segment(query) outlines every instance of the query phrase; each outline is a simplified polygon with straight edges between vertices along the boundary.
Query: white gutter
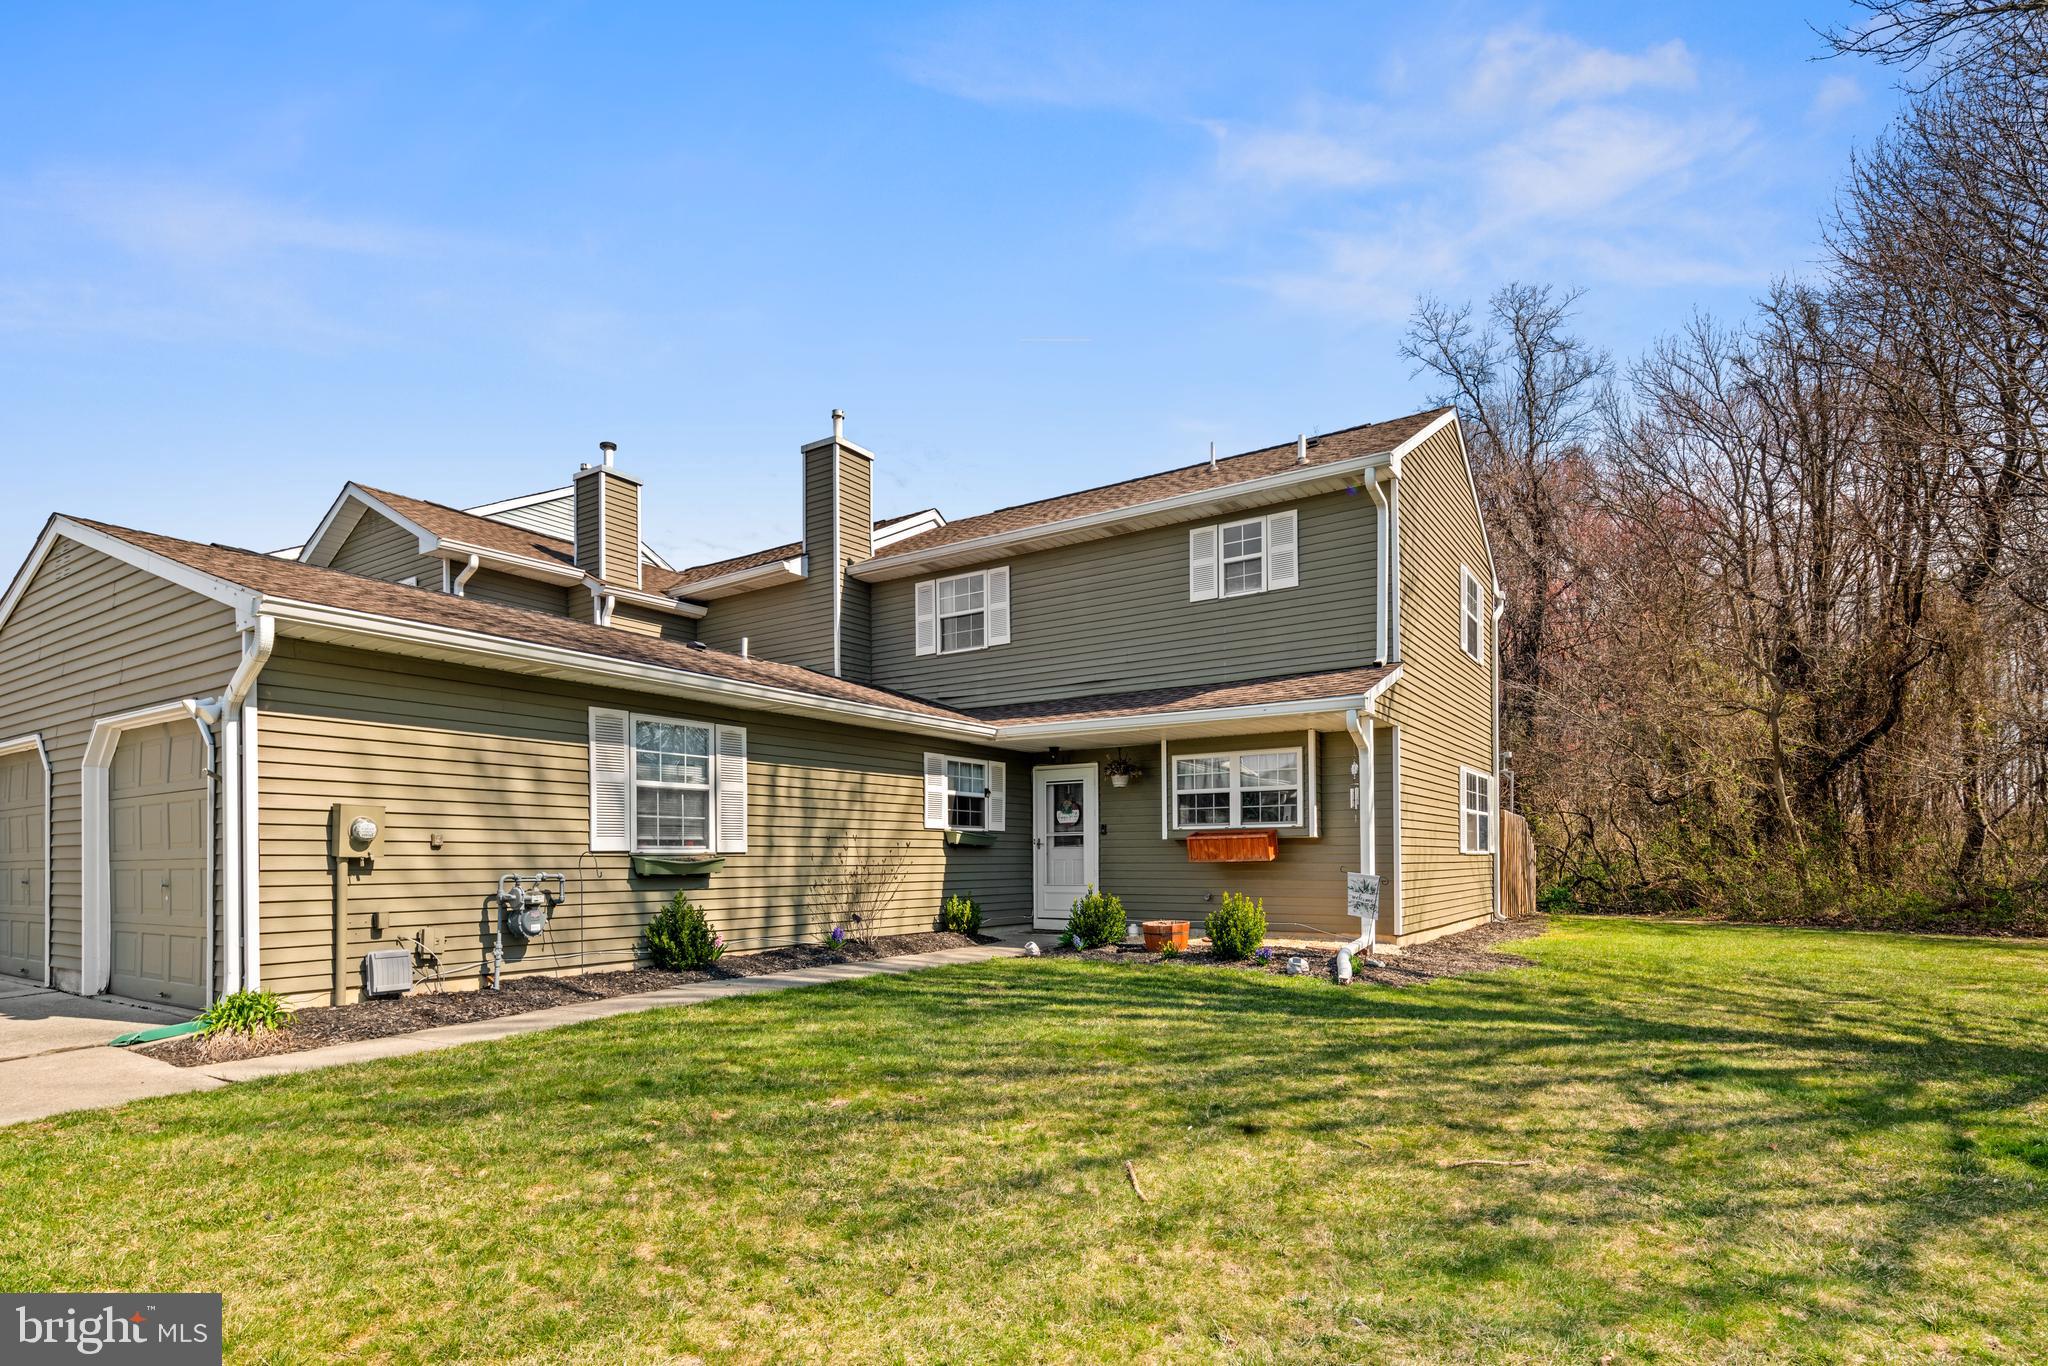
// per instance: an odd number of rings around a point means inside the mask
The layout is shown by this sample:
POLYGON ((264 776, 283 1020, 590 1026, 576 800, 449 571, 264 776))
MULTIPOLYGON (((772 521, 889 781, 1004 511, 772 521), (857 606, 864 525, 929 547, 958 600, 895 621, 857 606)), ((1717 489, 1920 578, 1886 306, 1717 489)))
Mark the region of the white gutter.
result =
POLYGON ((992 556, 1020 543, 1053 535, 1069 535, 1075 532, 1113 528, 1117 523, 1148 517, 1184 513, 1196 516, 1206 507, 1266 493, 1283 492, 1293 487, 1383 468, 1396 458, 1396 452, 1382 453, 1306 467, 1292 467, 1281 473, 1099 512, 946 544, 926 550, 870 559, 852 571, 852 577, 876 582, 906 576, 933 562, 956 559, 969 560, 992 556))
POLYGON ((1375 611, 1376 633, 1376 658, 1383 663, 1387 660, 1389 635, 1388 610, 1389 594, 1390 504, 1379 480, 1376 476, 1366 486, 1376 508, 1376 596, 1375 611))
POLYGON ((1284 702, 1143 713, 1069 721, 1002 723, 993 728, 997 741, 1053 740, 1085 737, 1131 729, 1152 729, 1331 713, 1350 706, 1362 705, 1369 711, 1378 698, 1402 676, 1398 665, 1363 693, 1284 702))
POLYGON ((470 553, 467 558, 465 565, 453 578, 450 588, 451 595, 458 597, 465 597, 465 587, 468 581, 480 569, 482 556, 476 553, 470 553))
POLYGON ((581 567, 540 561, 450 540, 441 540, 432 552, 444 558, 464 558, 521 577, 568 585, 582 583, 587 576, 581 567))
POLYGON ((485 667, 500 668, 508 658, 537 666, 533 671, 598 681, 626 688, 817 717, 855 720, 880 728, 988 740, 998 732, 985 723, 950 718, 699 673, 674 666, 639 663, 465 629, 402 620, 359 611, 284 599, 264 598, 258 609, 283 625, 398 642, 471 656, 485 667))
POLYGON ((802 580, 807 574, 802 554, 788 559, 773 561, 746 569, 736 570, 710 578, 678 585, 669 591, 675 598, 711 600, 755 588, 802 580))

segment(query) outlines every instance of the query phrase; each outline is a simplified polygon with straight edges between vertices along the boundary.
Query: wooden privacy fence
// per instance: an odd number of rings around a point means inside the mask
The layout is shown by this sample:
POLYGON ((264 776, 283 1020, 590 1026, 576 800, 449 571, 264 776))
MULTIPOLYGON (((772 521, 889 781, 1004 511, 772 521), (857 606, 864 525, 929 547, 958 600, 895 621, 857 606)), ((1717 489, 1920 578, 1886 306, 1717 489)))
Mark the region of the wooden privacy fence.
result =
POLYGON ((1533 915, 1535 908, 1536 882, 1535 848, 1528 822, 1516 812, 1502 812, 1500 817, 1501 861, 1501 898, 1503 915, 1511 920, 1533 915))

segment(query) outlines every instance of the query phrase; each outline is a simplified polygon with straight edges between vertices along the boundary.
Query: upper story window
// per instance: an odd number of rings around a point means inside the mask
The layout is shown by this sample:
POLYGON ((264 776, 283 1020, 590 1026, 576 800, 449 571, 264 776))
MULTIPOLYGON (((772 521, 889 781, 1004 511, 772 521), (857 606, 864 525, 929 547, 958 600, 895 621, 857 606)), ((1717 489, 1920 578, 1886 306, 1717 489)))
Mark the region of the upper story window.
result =
POLYGON ((1174 760, 1174 822, 1177 828, 1298 826, 1302 824, 1303 797, 1302 750, 1291 749, 1279 751, 1177 756, 1174 760))
POLYGON ((1189 538, 1189 596, 1191 601, 1237 597, 1296 586, 1299 581, 1298 512, 1289 510, 1190 529, 1189 538))
POLYGON ((1462 568, 1461 647, 1474 661, 1483 662, 1484 650, 1483 591, 1481 583, 1469 568, 1462 568))
POLYGON ((915 654, 922 655, 973 651, 1010 642, 1010 571, 1007 565, 918 583, 915 588, 915 654))

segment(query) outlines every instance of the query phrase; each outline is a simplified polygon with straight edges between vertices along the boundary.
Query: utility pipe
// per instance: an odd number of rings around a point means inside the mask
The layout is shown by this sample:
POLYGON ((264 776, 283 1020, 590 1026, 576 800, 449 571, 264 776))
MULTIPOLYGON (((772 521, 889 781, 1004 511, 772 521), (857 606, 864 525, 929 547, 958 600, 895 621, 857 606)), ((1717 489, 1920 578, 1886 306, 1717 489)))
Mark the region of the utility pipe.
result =
POLYGON ((215 952, 214 947, 217 925, 215 904, 216 812, 220 784, 219 751, 215 730, 220 715, 218 702, 189 698, 183 701, 184 708, 198 726, 206 751, 205 775, 207 779, 205 807, 206 855, 202 880, 206 927, 202 952, 203 975, 205 981, 204 1002, 209 1008, 216 1000, 215 952))

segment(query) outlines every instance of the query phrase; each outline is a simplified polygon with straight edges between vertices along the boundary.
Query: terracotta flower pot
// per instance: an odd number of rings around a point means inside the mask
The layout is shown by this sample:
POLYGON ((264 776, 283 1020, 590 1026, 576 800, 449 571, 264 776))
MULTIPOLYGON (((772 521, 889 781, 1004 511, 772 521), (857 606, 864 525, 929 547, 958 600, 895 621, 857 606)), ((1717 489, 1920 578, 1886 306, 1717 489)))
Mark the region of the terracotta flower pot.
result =
POLYGON ((1146 951, 1158 952, 1170 947, 1184 951, 1188 948, 1190 923, 1184 920, 1153 920, 1142 922, 1141 927, 1146 951))

